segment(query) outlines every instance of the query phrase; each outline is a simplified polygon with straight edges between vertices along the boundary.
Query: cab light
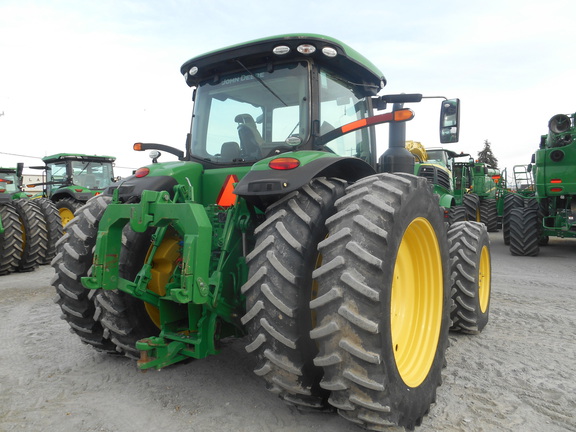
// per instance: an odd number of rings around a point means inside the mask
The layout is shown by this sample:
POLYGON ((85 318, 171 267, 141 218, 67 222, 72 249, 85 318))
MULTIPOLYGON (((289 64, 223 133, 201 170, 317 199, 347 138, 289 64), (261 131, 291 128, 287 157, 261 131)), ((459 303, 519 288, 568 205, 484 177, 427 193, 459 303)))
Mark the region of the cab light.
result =
POLYGON ((322 53, 328 57, 331 58, 333 58, 337 56, 337 50, 331 47, 325 47, 323 48, 322 49, 322 53))
POLYGON ((290 52, 290 48, 288 46, 282 45, 274 48, 273 49, 273 53, 277 55, 284 55, 289 53, 290 52))
POLYGON ((198 72, 198 67, 194 66, 192 66, 189 70, 188 72, 189 76, 193 76, 197 74, 198 72))
POLYGON ((276 158, 269 162, 269 166, 271 169, 282 170, 289 170, 297 168, 300 164, 300 161, 298 159, 289 157, 284 157, 280 158, 276 158))
POLYGON ((140 178, 144 177, 148 175, 150 171, 150 169, 146 167, 141 167, 136 170, 134 174, 135 177, 140 178))
POLYGON ((560 179, 551 179, 550 183, 558 184, 562 183, 562 180, 560 179))
POLYGON ((133 150, 138 151, 143 151, 142 147, 142 143, 134 143, 133 146, 133 150))
POLYGON ((316 50, 315 46, 314 46, 310 44, 302 44, 297 47, 297 50, 299 53, 308 55, 309 54, 313 54, 316 50))

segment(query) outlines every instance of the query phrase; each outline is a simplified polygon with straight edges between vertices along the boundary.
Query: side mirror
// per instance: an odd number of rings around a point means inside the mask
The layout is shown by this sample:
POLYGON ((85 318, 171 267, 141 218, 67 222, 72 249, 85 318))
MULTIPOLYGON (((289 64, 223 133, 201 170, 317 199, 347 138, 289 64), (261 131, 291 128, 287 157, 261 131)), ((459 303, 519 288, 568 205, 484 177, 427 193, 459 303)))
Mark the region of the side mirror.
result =
POLYGON ((458 142, 459 138, 459 119, 460 103, 459 99, 451 99, 442 101, 440 120, 440 143, 451 143, 458 142))

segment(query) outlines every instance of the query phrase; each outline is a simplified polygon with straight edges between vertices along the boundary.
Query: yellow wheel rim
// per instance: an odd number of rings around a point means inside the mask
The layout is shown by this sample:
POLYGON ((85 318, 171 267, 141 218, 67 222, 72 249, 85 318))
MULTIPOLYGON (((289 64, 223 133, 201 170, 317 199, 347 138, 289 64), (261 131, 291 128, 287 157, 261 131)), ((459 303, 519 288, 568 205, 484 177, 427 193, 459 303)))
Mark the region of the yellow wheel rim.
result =
MULTIPOLYGON (((166 293, 165 287, 169 282, 172 275, 181 258, 180 236, 179 238, 174 231, 166 234, 162 242, 157 249, 152 262, 151 279, 147 287, 150 290, 163 297, 166 293)), ((146 310, 150 318, 159 329, 161 325, 159 308, 147 303, 145 303, 146 310)))
POLYGON ((74 214, 70 209, 66 208, 60 208, 59 211, 63 227, 64 227, 74 218, 74 214))
POLYGON ((484 246, 481 251, 479 271, 478 280, 478 294, 480 309, 482 313, 485 313, 488 307, 490 295, 491 279, 491 272, 490 253, 487 246, 484 246))
POLYGON ((435 232, 429 221, 423 218, 415 218, 407 228, 400 244, 394 270, 391 297, 391 324, 392 346, 397 369, 405 384, 414 388, 418 386, 425 380, 433 363, 437 349, 443 316, 444 290, 441 254, 435 232))

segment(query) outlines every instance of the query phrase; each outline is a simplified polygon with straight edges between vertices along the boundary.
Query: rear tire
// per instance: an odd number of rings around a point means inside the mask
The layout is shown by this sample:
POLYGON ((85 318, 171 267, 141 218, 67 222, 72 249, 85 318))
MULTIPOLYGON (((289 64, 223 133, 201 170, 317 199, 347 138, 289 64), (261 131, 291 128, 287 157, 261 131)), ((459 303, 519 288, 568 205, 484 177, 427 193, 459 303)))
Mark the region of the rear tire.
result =
POLYGON ((318 349, 309 334, 313 324, 313 319, 309 304, 311 299, 315 297, 316 286, 312 279, 312 272, 318 266, 320 257, 317 251, 317 244, 326 237, 325 220, 333 214, 335 201, 344 194, 345 182, 335 179, 317 178, 301 189, 288 195, 266 209, 266 220, 255 230, 256 246, 247 257, 249 268, 248 279, 241 291, 246 295, 246 312, 241 321, 246 325, 250 341, 246 349, 257 357, 258 365, 254 372, 266 381, 268 389, 290 404, 307 408, 321 408, 325 406, 329 392, 320 388, 319 383, 323 373, 322 368, 312 363, 318 349))
POLYGON ((481 217, 480 214, 480 199, 478 195, 470 193, 463 195, 463 206, 466 208, 467 220, 470 221, 480 222, 481 217))
POLYGON ((505 195, 504 200, 502 222, 502 230, 504 242, 505 246, 510 244, 510 213, 513 208, 522 208, 524 205, 524 200, 522 196, 514 194, 505 195))
POLYGON ((13 201, 15 208, 18 213, 21 223, 24 228, 23 233, 23 245, 21 259, 17 270, 21 272, 27 272, 35 270, 45 258, 48 246, 48 236, 46 223, 38 206, 34 205, 30 199, 19 199, 13 201))
POLYGON ((348 188, 344 197, 337 202, 337 213, 327 221, 330 236, 319 245, 324 264, 313 273, 319 287, 319 297, 311 302, 312 309, 316 311, 318 324, 310 335, 318 343, 320 352, 314 362, 326 371, 320 386, 331 392, 329 401, 343 417, 368 429, 381 430, 388 426, 398 425, 411 429, 420 424, 436 397, 436 389, 441 383, 441 371, 444 365, 450 322, 450 283, 448 263, 448 247, 443 213, 426 180, 407 174, 379 174, 362 179, 348 188))
POLYGON ((43 260, 41 260, 40 265, 49 264, 56 254, 56 244, 63 234, 63 228, 61 218, 58 210, 53 202, 47 198, 41 198, 30 201, 40 209, 47 227, 47 248, 45 256, 43 260))
POLYGON ((79 211, 78 216, 68 224, 66 232, 57 243, 57 254, 51 264, 55 271, 55 276, 50 283, 55 287, 57 295, 55 302, 60 305, 62 312, 61 318, 67 321, 71 328, 72 332, 77 334, 83 342, 100 351, 115 353, 115 345, 105 337, 103 328, 95 316, 94 298, 98 290, 91 290, 84 287, 81 283, 81 277, 88 276, 93 260, 93 251, 97 238, 99 222, 111 198, 100 195, 89 200, 85 206, 79 211))
POLYGON ((449 223, 450 225, 457 222, 464 221, 466 220, 466 209, 461 205, 456 205, 458 206, 453 206, 449 208, 449 223))
POLYGON ((23 233, 18 214, 14 206, 11 202, 0 204, 0 216, 4 232, 0 234, 0 275, 5 275, 15 271, 18 268, 22 254, 23 242, 23 233))
POLYGON ((452 290, 453 308, 451 312, 452 324, 450 330, 464 333, 475 334, 480 333, 488 322, 491 288, 491 261, 489 236, 484 225, 472 222, 462 222, 449 227, 448 238, 450 246, 450 255, 452 282, 452 290))
POLYGON ((495 199, 485 199, 480 201, 480 217, 481 221, 486 227, 488 232, 496 232, 498 229, 498 222, 497 203, 495 199))
POLYGON ((540 228, 538 209, 534 208, 513 208, 510 213, 510 251, 512 255, 519 256, 536 256, 539 254, 540 228))
MULTIPOLYGON (((109 338, 116 346, 116 351, 134 359, 140 359, 140 352, 136 349, 135 345, 138 340, 152 336, 157 336, 160 332, 159 328, 153 323, 147 312, 146 303, 139 299, 119 290, 100 290, 96 298, 96 313, 109 338)), ((151 243, 151 230, 144 233, 138 233, 125 228, 122 237, 122 248, 119 261, 119 276, 132 282, 143 265, 151 243)))

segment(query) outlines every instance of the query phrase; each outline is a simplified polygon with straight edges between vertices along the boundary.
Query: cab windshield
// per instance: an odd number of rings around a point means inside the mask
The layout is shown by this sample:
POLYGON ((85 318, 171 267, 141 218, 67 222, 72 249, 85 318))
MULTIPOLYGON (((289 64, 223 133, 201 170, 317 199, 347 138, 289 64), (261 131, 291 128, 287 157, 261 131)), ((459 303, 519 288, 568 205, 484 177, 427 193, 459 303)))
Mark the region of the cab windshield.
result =
POLYGON ((213 163, 234 163, 251 162, 274 154, 277 149, 289 149, 307 140, 309 135, 309 92, 307 63, 299 62, 276 65, 272 68, 257 68, 222 76, 216 81, 212 80, 199 85, 196 93, 192 131, 191 156, 213 163))
POLYGON ((113 170, 111 162, 96 162, 74 161, 72 162, 73 178, 73 184, 82 186, 89 189, 103 189, 109 186, 113 180, 113 170))
MULTIPOLYGON (((320 112, 320 136, 333 130, 358 120, 368 117, 370 112, 366 98, 360 97, 355 94, 357 85, 340 79, 337 74, 332 74, 329 70, 322 69, 319 76, 320 112)), ((346 134, 326 143, 325 148, 330 151, 340 156, 357 157, 371 164, 373 164, 370 128, 362 128, 346 134)))
POLYGON ((17 192, 19 183, 16 174, 10 173, 0 173, 0 191, 5 192, 17 192))

